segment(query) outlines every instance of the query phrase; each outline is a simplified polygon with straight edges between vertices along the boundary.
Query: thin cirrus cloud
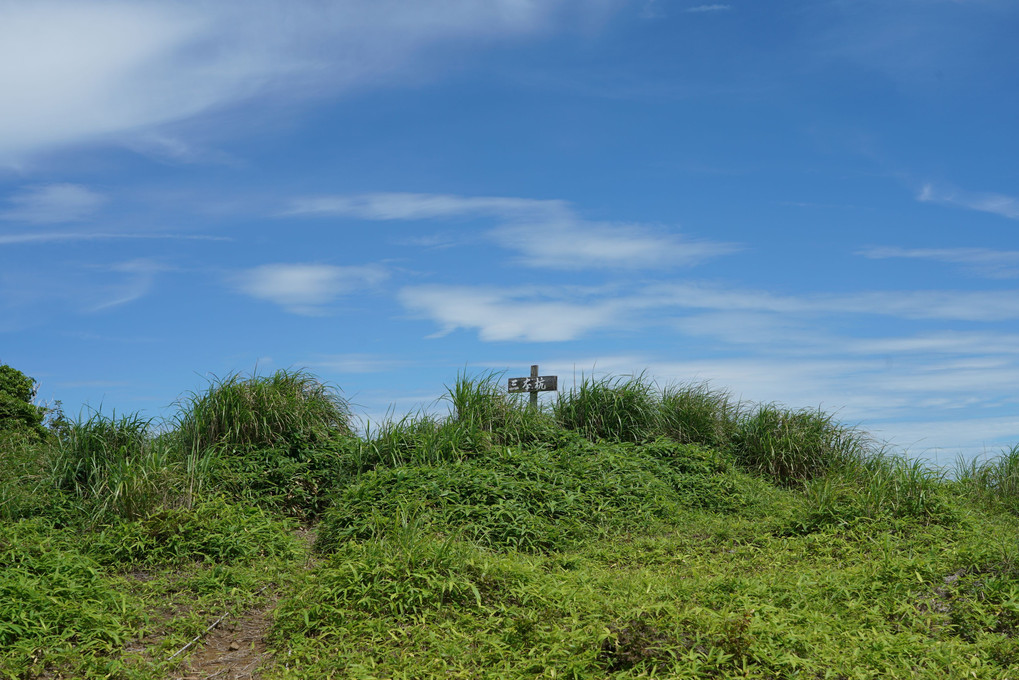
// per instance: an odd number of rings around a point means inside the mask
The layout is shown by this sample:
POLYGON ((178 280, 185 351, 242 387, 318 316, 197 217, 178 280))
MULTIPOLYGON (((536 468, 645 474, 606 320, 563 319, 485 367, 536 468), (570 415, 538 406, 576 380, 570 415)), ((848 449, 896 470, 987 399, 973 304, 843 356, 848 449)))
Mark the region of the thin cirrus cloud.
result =
POLYGON ((1002 279, 1019 277, 1019 251, 996 250, 987 248, 949 248, 945 249, 927 248, 919 248, 913 249, 893 247, 878 247, 860 251, 860 255, 872 259, 888 259, 897 258, 927 260, 963 266, 968 272, 989 278, 1002 279))
POLYGON ((0 235, 0 245, 15 245, 61 243, 68 243, 86 241, 124 240, 183 240, 206 241, 233 241, 231 237, 189 234, 158 233, 144 234, 135 233, 75 232, 31 232, 15 234, 0 235))
POLYGON ((252 297, 274 303, 295 314, 316 315, 324 313, 327 306, 338 298, 356 291, 373 287, 388 278, 388 272, 380 266, 373 265, 355 266, 343 266, 299 263, 295 264, 265 264, 232 275, 232 283, 237 290, 252 297))
POLYGON ((501 197, 469 197, 453 195, 390 192, 365 194, 306 197, 295 200, 281 216, 344 217, 379 221, 453 219, 488 217, 502 223, 486 233, 489 238, 502 247, 518 252, 518 262, 526 266, 563 269, 606 268, 630 269, 687 266, 739 250, 735 244, 688 239, 667 231, 639 224, 629 224, 584 220, 567 201, 501 197))
POLYGON ((917 196, 917 201, 949 205, 998 215, 1010 219, 1019 219, 1019 199, 1007 195, 983 192, 973 192, 955 189, 940 188, 930 184, 925 184, 917 196))
POLYGON ((29 187, 8 198, 8 208, 0 211, 0 219, 8 221, 41 224, 72 222, 88 218, 106 202, 105 197, 83 186, 69 183, 56 183, 39 186, 29 187))
POLYGON ((690 13, 703 13, 725 11, 729 11, 732 9, 731 5, 725 4, 707 4, 686 8, 683 12, 690 13))
POLYGON ((622 300, 608 299, 585 303, 566 299, 550 299, 527 289, 478 288, 465 286, 429 285, 405 288, 399 292, 399 300, 411 312, 434 321, 442 328, 434 337, 444 335, 459 329, 476 330, 482 341, 560 342, 574 339, 597 329, 604 329, 620 322, 627 310, 622 300))
POLYGON ((932 291, 868 292, 835 295, 783 296, 753 289, 728 289, 708 284, 688 282, 650 285, 628 292, 592 290, 579 295, 571 291, 552 293, 538 289, 433 285, 404 287, 397 296, 401 304, 413 314, 434 321, 440 328, 438 336, 460 329, 476 331, 482 341, 560 342, 574 340, 596 331, 608 329, 628 329, 633 333, 654 324, 670 323, 688 335, 713 335, 734 344, 745 342, 750 328, 757 342, 789 340, 791 334, 804 343, 820 346, 832 339, 805 332, 817 318, 856 315, 884 316, 908 320, 943 320, 991 323, 1019 319, 1019 291, 932 291), (706 310, 709 314, 707 324, 701 314, 706 310))
POLYGON ((473 49, 480 43, 532 36, 585 19, 599 20, 618 3, 611 1, 547 0, 540 3, 515 0, 424 0, 410 4, 397 0, 349 0, 327 3, 256 0, 245 3, 210 3, 194 0, 160 3, 140 3, 121 0, 90 4, 68 0, 39 0, 31 3, 0 3, 0 91, 10 94, 0 111, 0 163, 18 163, 24 155, 70 144, 152 137, 163 124, 186 120, 263 95, 280 95, 290 101, 441 72, 441 58, 427 59, 439 45, 444 51, 459 42, 473 49))

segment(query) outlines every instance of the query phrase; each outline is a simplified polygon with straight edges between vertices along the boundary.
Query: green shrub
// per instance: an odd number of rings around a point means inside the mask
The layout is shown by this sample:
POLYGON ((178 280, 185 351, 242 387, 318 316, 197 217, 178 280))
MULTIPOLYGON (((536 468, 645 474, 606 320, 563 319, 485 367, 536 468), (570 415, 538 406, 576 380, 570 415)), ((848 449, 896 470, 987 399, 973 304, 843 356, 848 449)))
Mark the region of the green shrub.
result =
POLYGON ((767 475, 783 484, 792 484, 811 480, 828 472, 844 468, 862 460, 866 455, 869 442, 864 434, 838 423, 829 415, 819 410, 791 410, 772 405, 763 405, 749 413, 742 415, 732 436, 731 447, 738 462, 750 470, 767 475))
POLYGON ((270 376, 253 376, 246 378, 233 374, 221 379, 214 379, 205 393, 192 393, 179 402, 180 410, 177 420, 177 433, 184 450, 199 453, 215 447, 229 451, 247 451, 260 448, 292 449, 310 446, 329 440, 337 435, 351 435, 349 405, 329 387, 310 374, 302 371, 280 370, 270 376))
POLYGON ((257 507, 230 503, 223 499, 214 497, 194 504, 191 508, 180 507, 164 509, 137 520, 114 523, 91 536, 86 551, 100 563, 117 566, 142 563, 151 565, 172 564, 190 561, 201 561, 221 563, 248 562, 265 557, 293 557, 297 552, 296 540, 292 534, 293 523, 272 515, 257 507))
POLYGON ((957 483, 978 499, 986 503, 1003 507, 1015 514, 1019 514, 1019 443, 995 457, 981 461, 976 459, 958 465, 956 471, 957 483))
POLYGON ((21 435, 30 440, 41 441, 47 437, 47 431, 42 424, 47 410, 32 403, 36 395, 37 384, 35 380, 6 364, 0 364, 0 435, 13 433, 21 435))
POLYGON ((69 545, 61 545, 53 543, 54 527, 40 520, 12 525, 0 524, 0 632, 0 671, 7 677, 54 677, 47 665, 53 657, 74 658, 115 652, 136 635, 145 618, 136 601, 105 579, 97 563, 69 545))
POLYGON ((316 519, 325 509, 334 490, 348 481, 359 471, 357 454, 363 443, 351 438, 342 438, 320 448, 291 450, 261 449, 252 451, 242 456, 209 456, 208 484, 220 492, 240 501, 253 504, 304 520, 316 519))
POLYGON ((683 443, 693 443, 722 449, 729 445, 738 421, 738 406, 734 404, 728 392, 713 389, 704 383, 668 387, 663 391, 659 407, 661 433, 683 443))
POLYGON ((151 422, 136 414, 107 417, 96 411, 86 419, 82 417, 68 425, 52 452, 50 462, 52 479, 57 488, 71 493, 85 503, 94 523, 110 515, 125 518, 137 518, 164 506, 184 502, 186 494, 184 479, 187 467, 170 439, 152 435, 151 422))
POLYGON ((496 448, 487 453, 437 465, 404 466, 371 470, 343 489, 324 516, 316 548, 329 553, 348 539, 364 540, 379 536, 380 528, 412 499, 419 511, 432 522, 435 531, 454 532, 489 547, 530 551, 560 550, 604 531, 672 521, 679 509, 697 507, 726 513, 742 506, 747 500, 735 474, 716 474, 695 446, 686 455, 684 445, 662 441, 656 444, 652 454, 630 444, 592 444, 582 439, 562 448, 496 448))
POLYGON ((553 407, 553 413, 560 426, 577 431, 592 440, 604 439, 625 442, 642 442, 655 438, 660 432, 658 395, 654 386, 642 376, 628 378, 600 379, 586 378, 575 388, 567 392, 559 393, 553 407))
POLYGON ((874 455, 868 459, 852 464, 808 483, 804 489, 807 497, 806 518, 797 522, 800 529, 807 532, 826 526, 849 526, 861 520, 902 519, 915 520, 925 524, 951 524, 957 520, 957 514, 947 495, 943 473, 926 466, 922 461, 884 455, 874 455))

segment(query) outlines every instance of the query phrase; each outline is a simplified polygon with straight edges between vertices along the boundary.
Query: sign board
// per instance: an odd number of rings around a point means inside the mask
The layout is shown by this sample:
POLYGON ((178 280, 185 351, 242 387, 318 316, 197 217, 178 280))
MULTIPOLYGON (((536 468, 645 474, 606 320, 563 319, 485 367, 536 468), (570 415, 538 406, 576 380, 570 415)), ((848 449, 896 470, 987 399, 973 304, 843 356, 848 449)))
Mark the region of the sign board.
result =
POLYGON ((508 379, 508 392, 515 393, 528 392, 530 396, 530 405, 532 409, 537 409, 538 403, 538 392, 543 391, 557 391, 557 376, 538 376, 538 365, 531 365, 531 374, 529 377, 513 378, 508 379))
POLYGON ((553 391, 557 390, 557 382, 558 376, 538 376, 534 377, 509 378, 508 382, 508 392, 514 393, 519 392, 553 391))

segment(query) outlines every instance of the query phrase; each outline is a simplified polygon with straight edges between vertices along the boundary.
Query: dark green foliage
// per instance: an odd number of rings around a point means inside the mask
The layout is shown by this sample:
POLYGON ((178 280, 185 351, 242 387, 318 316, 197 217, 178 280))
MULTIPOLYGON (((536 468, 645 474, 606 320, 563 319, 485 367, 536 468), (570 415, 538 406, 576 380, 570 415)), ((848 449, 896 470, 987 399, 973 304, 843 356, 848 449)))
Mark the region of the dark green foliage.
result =
POLYGON ((86 550, 98 562, 109 565, 160 564, 177 564, 196 560, 220 563, 246 563, 256 559, 294 556, 297 543, 292 535, 293 523, 253 506, 234 504, 217 497, 196 504, 191 508, 174 508, 162 510, 135 521, 117 522, 92 535, 86 550))
POLYGON ((762 405, 741 417, 731 437, 731 447, 739 463, 749 469, 769 476, 781 483, 788 484, 808 481, 831 471, 835 471, 861 461, 868 452, 866 436, 838 423, 829 415, 817 410, 793 410, 771 405, 762 405))
POLYGON ((47 436, 47 430, 42 426, 47 410, 32 403, 36 395, 36 381, 10 366, 5 364, 0 364, 0 447, 4 446, 3 439, 13 436, 21 436, 34 441, 43 441, 47 436))
POLYGON ((189 452, 202 452, 211 448, 241 452, 261 448, 289 449, 311 446, 330 439, 338 434, 350 434, 350 412, 347 403, 329 387, 310 374, 303 371, 280 370, 269 376, 243 377, 237 374, 214 380, 204 393, 192 393, 180 403, 182 413, 178 416, 177 431, 183 447, 189 452))
POLYGON ((365 475, 342 491, 320 525, 318 549, 331 552, 349 538, 365 539, 378 535, 379 523, 399 513, 409 501, 444 531, 455 531, 467 538, 493 547, 535 551, 562 549, 607 528, 635 527, 642 523, 668 521, 680 508, 703 507, 729 512, 747 501, 736 475, 715 475, 701 450, 660 441, 650 455, 631 445, 596 446, 579 439, 572 445, 554 450, 507 448, 445 464, 381 468, 365 475))
POLYGON ((359 453, 362 443, 349 437, 340 437, 327 447, 291 450, 269 449, 254 450, 243 456, 216 456, 209 461, 208 484, 240 502, 249 503, 307 521, 318 517, 327 506, 330 497, 336 488, 346 483, 359 471, 359 453))

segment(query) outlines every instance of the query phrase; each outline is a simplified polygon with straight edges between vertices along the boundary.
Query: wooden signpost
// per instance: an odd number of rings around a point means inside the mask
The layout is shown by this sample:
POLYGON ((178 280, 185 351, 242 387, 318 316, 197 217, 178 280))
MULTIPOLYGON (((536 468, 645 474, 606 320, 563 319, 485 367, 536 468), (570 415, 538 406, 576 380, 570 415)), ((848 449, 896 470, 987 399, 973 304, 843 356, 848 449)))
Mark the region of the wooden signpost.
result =
POLYGON ((538 392, 543 391, 556 391, 558 376, 538 376, 538 365, 531 365, 531 377, 511 378, 508 381, 508 392, 513 393, 530 392, 530 407, 536 410, 538 402, 538 392))

